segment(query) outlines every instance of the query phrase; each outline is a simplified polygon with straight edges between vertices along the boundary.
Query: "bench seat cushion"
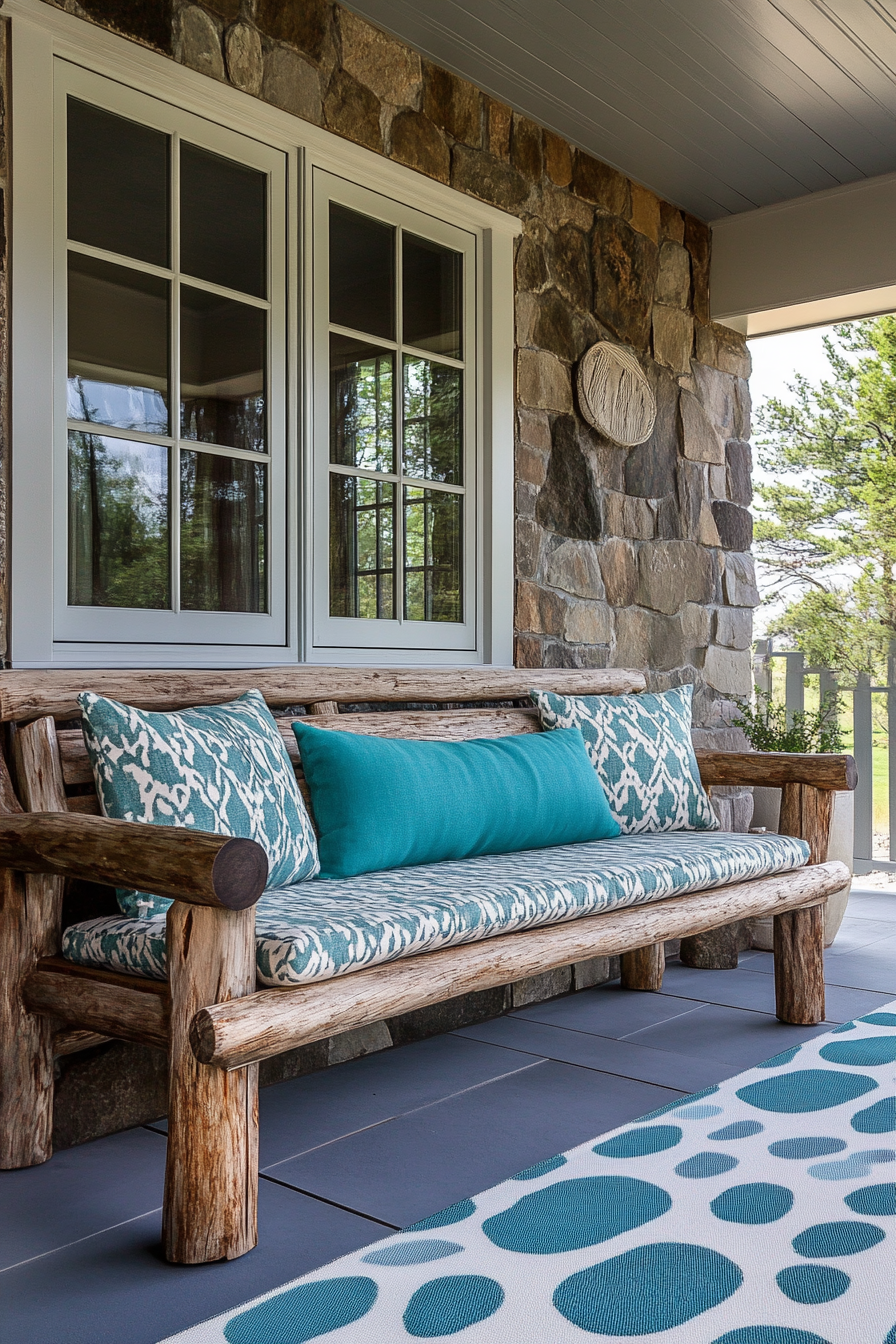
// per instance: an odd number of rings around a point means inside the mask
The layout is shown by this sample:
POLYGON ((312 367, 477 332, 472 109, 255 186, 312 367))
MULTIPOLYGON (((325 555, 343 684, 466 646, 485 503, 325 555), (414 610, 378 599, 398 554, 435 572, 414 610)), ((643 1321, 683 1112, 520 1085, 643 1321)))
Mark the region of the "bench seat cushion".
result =
MULTIPOLYGON (((715 832, 682 832, 623 836, 582 844, 388 870, 340 880, 313 880, 264 894, 257 905, 257 966, 261 986, 291 986, 329 979, 370 965, 623 906, 631 906, 800 868, 810 855, 805 841, 774 834, 749 835, 715 832)), ((71 925, 63 936, 63 955, 78 963, 159 979, 165 979, 165 919, 103 918, 71 925)))

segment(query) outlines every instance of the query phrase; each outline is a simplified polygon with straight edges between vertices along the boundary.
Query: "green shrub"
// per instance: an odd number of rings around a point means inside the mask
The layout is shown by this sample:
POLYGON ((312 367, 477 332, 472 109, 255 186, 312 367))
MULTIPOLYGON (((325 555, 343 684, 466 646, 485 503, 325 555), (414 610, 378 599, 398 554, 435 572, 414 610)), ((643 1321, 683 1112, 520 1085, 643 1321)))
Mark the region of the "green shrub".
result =
POLYGON ((775 702, 769 693, 757 690, 755 704, 742 700, 736 701, 741 715, 732 720, 733 725, 741 729, 755 750, 797 753, 837 753, 843 751, 843 742, 839 719, 841 703, 834 692, 824 696, 818 711, 795 711, 788 726, 785 705, 775 702))

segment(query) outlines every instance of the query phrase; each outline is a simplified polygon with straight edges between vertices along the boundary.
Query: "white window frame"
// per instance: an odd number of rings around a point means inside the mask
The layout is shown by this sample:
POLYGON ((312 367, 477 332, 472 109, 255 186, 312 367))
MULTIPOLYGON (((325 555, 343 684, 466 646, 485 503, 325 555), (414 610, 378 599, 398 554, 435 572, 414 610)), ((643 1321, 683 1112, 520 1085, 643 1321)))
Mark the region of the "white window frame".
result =
POLYGON ((11 659, 16 667, 245 667, 302 662, 393 665, 512 664, 513 608, 513 251, 520 220, 414 172, 38 0, 5 0, 4 13, 10 17, 13 85, 12 146, 14 211, 12 357, 11 659), (52 418, 59 386, 54 377, 53 209, 54 65, 59 59, 117 83, 125 95, 134 89, 287 155, 285 280, 287 292, 285 490, 288 517, 284 545, 285 621, 278 643, 146 643, 63 641, 53 637, 53 558, 64 541, 49 507, 57 429, 52 418), (476 630, 472 648, 393 648, 315 643, 312 591, 316 555, 313 509, 314 433, 312 178, 317 168, 469 232, 475 237, 477 256, 479 519, 476 630))
POLYGON ((76 644, 195 645, 283 647, 286 643, 286 393, 286 161, 283 153, 147 95, 90 73, 68 61, 54 62, 55 134, 54 138, 56 251, 54 304, 55 340, 54 539, 67 536, 67 421, 63 372, 67 359, 67 252, 71 250, 169 280, 169 435, 148 435, 98 424, 92 432, 98 437, 169 445, 169 522, 172 610, 71 606, 68 601, 68 557, 65 545, 54 545, 54 642, 76 644), (265 173, 267 181, 267 301, 185 277, 182 282, 267 311, 266 399, 267 453, 259 454, 182 439, 179 432, 180 406, 179 311, 180 271, 176 269, 176 239, 172 237, 170 267, 155 266, 67 241, 67 103, 71 97, 171 136, 170 192, 176 222, 179 218, 179 144, 181 139, 265 173), (179 610, 180 486, 176 445, 183 451, 193 450, 267 464, 266 582, 268 610, 262 614, 179 610))
MULTIPOLYGON (((314 293, 313 297, 314 499, 312 647, 337 659, 347 650, 368 649, 427 653, 474 652, 481 641, 481 577, 478 559, 482 549, 479 469, 480 465, 481 414, 478 366, 480 304, 478 293, 477 239, 475 234, 316 168, 312 183, 314 293), (463 376, 462 421, 463 452, 462 621, 455 623, 402 620, 400 597, 395 620, 331 616, 329 610, 329 488, 331 471, 329 444, 329 206, 331 201, 396 228, 427 238, 461 254, 463 261, 462 323, 463 376)), ((396 591, 402 587, 401 523, 400 434, 396 434, 394 473, 381 473, 395 482, 396 591)), ((394 380, 396 411, 403 392, 401 352, 404 347, 397 331, 395 341, 357 334, 372 344, 395 352, 394 380)), ((337 469, 349 475, 372 475, 346 467, 337 469)), ((396 289, 400 284, 400 269, 396 267, 396 289)))

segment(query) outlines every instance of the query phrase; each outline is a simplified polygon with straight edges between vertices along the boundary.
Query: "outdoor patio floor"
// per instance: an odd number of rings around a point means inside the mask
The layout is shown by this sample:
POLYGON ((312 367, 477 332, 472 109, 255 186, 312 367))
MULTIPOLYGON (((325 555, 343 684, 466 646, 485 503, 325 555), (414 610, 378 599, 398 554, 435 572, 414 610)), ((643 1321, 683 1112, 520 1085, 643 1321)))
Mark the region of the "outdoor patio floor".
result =
MULTIPOLYGON (((680 1096, 721 1080, 827 1028, 791 1028, 775 1021, 771 954, 744 952, 737 971, 698 971, 670 963, 661 994, 627 992, 612 984, 519 1010, 493 1021, 354 1061, 261 1092, 260 1247, 238 1261, 198 1267, 171 1267, 161 1260, 159 1241, 165 1141, 160 1128, 142 1127, 59 1153, 45 1166, 0 1175, 0 1341, 4 1344, 151 1344, 510 1176, 524 1167, 627 1122, 680 1096)), ((829 1026, 865 1013, 896 997, 896 892, 864 890, 856 886, 842 930, 826 961, 829 1026)))

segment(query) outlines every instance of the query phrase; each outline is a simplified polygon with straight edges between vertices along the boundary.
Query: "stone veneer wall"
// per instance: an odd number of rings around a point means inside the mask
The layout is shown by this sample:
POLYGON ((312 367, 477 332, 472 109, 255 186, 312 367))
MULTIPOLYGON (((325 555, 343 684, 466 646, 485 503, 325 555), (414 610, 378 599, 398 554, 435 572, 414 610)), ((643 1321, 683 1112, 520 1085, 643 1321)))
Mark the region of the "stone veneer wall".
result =
MULTIPOLYGON (((328 0, 45 0, 412 168, 518 216, 524 224, 516 255, 516 601, 516 663, 529 667, 633 666, 646 669, 654 690, 693 682, 698 744, 734 742, 726 723, 726 697, 750 690, 751 609, 758 601, 751 555, 749 355, 739 334, 709 321, 710 232, 702 223, 328 0), (649 443, 623 450, 591 430, 578 413, 574 387, 575 363, 592 342, 606 337, 635 350, 657 395, 659 418, 649 443)), ((61 1146, 158 1115, 164 1105, 164 1064, 157 1052, 116 1044, 60 1060, 56 1138, 61 1146)), ((615 964, 599 959, 496 991, 489 991, 296 1051, 267 1065, 267 1082, 449 1028, 619 974, 615 964)), ((0 654, 7 648, 5 536, 8 434, 4 432, 0 466, 0 654)), ((752 804, 741 794, 719 799, 724 824, 745 828, 752 804)), ((6 427, 5 273, 0 267, 1 426, 6 427)), ((5 219, 6 158, 0 147, 0 225, 5 219)))

